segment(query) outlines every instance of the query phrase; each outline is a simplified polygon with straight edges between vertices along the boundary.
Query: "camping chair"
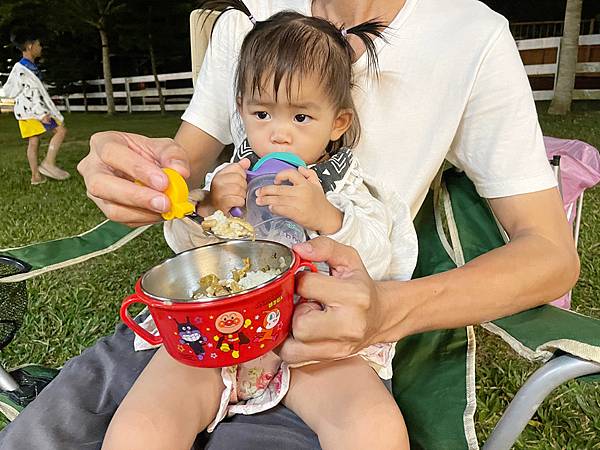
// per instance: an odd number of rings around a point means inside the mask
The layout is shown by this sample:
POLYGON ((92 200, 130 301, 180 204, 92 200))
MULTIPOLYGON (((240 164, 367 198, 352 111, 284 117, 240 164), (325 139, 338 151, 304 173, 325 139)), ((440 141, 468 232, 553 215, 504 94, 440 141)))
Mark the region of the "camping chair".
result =
MULTIPOLYGON (((394 366, 393 392, 404 415, 411 439, 412 449, 479 449, 474 426, 475 400, 475 334, 472 326, 463 328, 430 332, 408 337, 397 344, 394 366)), ((556 387, 569 380, 600 372, 600 320, 587 317, 548 305, 481 325, 487 330, 501 337, 520 355, 532 361, 549 361, 530 377, 512 401, 483 448, 487 450, 510 449, 546 396, 556 387)), ((415 220, 419 241, 419 256, 414 278, 421 277, 455 268, 484 253, 504 244, 503 234, 485 200, 479 197, 473 185, 464 173, 448 168, 432 188, 415 220), (443 229, 447 226, 449 238, 443 229)))
MULTIPOLYGON (((11 342, 22 323, 28 300, 26 285, 26 280, 43 273, 73 265, 116 250, 144 232, 149 226, 134 229, 106 220, 97 226, 79 235, 15 248, 0 249, 0 350, 11 342)), ((0 410, 10 421, 57 375, 58 370, 35 365, 27 365, 8 372, 0 365, 0 393, 3 397, 0 403, 0 410)))
MULTIPOLYGON (((430 332, 408 337, 397 343, 393 384, 395 397, 404 415, 411 439, 411 447, 417 449, 479 449, 474 424, 475 400, 475 329, 471 327, 430 332)), ((482 325, 483 328, 501 337, 520 355, 530 360, 548 362, 535 372, 516 395, 484 446, 485 450, 507 449, 511 447, 545 397, 556 387, 569 380, 600 372, 600 321, 551 306, 544 306, 482 325)), ((419 257, 414 277, 422 277, 458 267, 484 253, 505 244, 507 237, 495 219, 486 201, 477 194, 473 185, 463 173, 450 168, 438 176, 415 220, 419 241, 419 257), (449 238, 444 231, 445 225, 449 231, 449 238)), ((190 16, 191 55, 194 84, 209 44, 210 33, 216 14, 206 15, 206 11, 194 10, 190 16)), ((568 213, 574 227, 574 237, 578 238, 583 196, 581 192, 568 213)), ((559 158, 553 160, 555 171, 560 181, 559 158)))
MULTIPOLYGON (((413 448, 440 449, 477 448, 474 426, 475 398, 475 341, 473 326, 454 330, 435 331, 409 337, 398 343, 394 365, 397 370, 393 380, 394 390, 410 431, 413 448), (432 408, 425 394, 436 402, 437 408, 432 408), (437 412, 440 408, 447 412, 442 415, 437 412)), ((558 356, 533 375, 513 401, 486 445, 486 449, 509 448, 543 399, 556 386, 567 380, 600 371, 600 321, 549 306, 543 306, 484 326, 504 339, 522 355, 532 360, 547 360, 560 350, 573 356, 558 356), (548 323, 560 324, 550 331, 548 323)), ((491 212, 465 175, 450 169, 434 184, 415 221, 419 236, 419 260, 415 277, 425 276, 452 268, 504 243, 491 212), (450 240, 444 235, 442 219, 444 213, 450 233, 450 240)), ((0 317, 0 347, 4 347, 12 339, 20 324, 27 303, 26 280, 38 274, 68 266, 117 249, 144 231, 146 227, 135 230, 108 221, 82 235, 0 251, 0 317)), ((0 387, 14 397, 15 407, 1 410, 11 420, 55 376, 56 371, 35 367, 12 375, 0 368, 0 387)))

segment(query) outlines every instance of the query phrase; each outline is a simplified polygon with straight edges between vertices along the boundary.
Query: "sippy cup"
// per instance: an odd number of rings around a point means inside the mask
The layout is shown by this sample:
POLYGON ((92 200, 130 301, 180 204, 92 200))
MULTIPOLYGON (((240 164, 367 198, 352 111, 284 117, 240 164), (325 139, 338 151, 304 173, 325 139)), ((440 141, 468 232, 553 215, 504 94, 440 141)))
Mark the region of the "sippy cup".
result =
POLYGON ((255 227, 256 238, 277 242, 290 247, 294 244, 305 241, 306 237, 304 228, 288 218, 272 213, 267 206, 257 206, 256 201, 256 190, 263 186, 272 185, 277 174, 281 171, 289 169, 296 169, 301 166, 306 167, 304 161, 294 154, 282 152, 276 152, 267 155, 260 159, 247 173, 248 188, 246 202, 246 220, 255 227))

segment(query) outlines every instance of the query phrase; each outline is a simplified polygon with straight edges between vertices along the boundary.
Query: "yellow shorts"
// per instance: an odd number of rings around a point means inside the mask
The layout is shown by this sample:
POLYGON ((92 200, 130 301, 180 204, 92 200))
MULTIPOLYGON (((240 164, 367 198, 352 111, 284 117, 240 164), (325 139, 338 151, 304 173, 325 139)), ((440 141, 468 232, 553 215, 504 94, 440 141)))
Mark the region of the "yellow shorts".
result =
POLYGON ((45 126, 42 122, 36 119, 28 119, 24 120, 18 120, 20 130, 22 138, 27 138, 40 135, 51 129, 55 128, 60 125, 60 122, 52 120, 54 123, 49 126, 45 126))

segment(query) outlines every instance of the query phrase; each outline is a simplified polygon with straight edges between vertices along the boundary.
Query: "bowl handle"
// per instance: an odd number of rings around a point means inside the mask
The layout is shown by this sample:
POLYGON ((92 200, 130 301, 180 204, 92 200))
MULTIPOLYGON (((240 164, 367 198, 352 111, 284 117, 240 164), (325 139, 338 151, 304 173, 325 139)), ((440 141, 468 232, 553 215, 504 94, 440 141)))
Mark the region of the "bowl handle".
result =
POLYGON ((132 319, 128 311, 129 306, 134 303, 139 303, 146 304, 143 299, 136 294, 132 294, 123 301, 120 310, 120 316, 122 320, 133 332, 152 345, 157 345, 162 343, 162 338, 159 336, 155 336, 143 328, 132 319))
MULTIPOLYGON (((308 268, 311 272, 318 272, 318 270, 314 264, 315 263, 305 260, 301 259, 298 267, 295 273, 297 274, 299 272, 304 268, 308 268)), ((298 300, 298 304, 303 303, 307 301, 304 297, 299 297, 298 300)))
POLYGON ((313 262, 301 259, 298 267, 295 273, 298 273, 301 269, 306 268, 307 268, 312 272, 318 272, 318 270, 314 264, 313 262))

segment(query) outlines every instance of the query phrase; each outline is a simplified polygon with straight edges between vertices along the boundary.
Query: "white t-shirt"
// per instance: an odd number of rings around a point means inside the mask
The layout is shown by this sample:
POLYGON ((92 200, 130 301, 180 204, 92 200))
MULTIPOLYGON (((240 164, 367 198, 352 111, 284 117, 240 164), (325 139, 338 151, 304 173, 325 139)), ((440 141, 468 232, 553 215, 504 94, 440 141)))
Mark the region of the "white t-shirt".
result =
MULTIPOLYGON (((398 195, 410 206, 412 215, 416 214, 437 171, 445 159, 466 172, 482 196, 490 198, 533 192, 553 187, 557 184, 547 161, 535 107, 528 80, 506 20, 477 0, 406 0, 405 4, 388 28, 387 42, 377 39, 380 72, 379 81, 366 79, 366 53, 354 65, 357 87, 353 94, 362 126, 361 140, 354 150, 365 172, 398 195)), ((241 42, 252 25, 244 14, 236 11, 226 13, 217 23, 198 78, 193 98, 182 119, 200 128, 223 143, 239 145, 245 136, 240 120, 235 120, 236 106, 233 88, 235 68, 241 42)), ((289 8, 310 15, 311 0, 244 0, 257 20, 265 19, 276 12, 289 8)))

